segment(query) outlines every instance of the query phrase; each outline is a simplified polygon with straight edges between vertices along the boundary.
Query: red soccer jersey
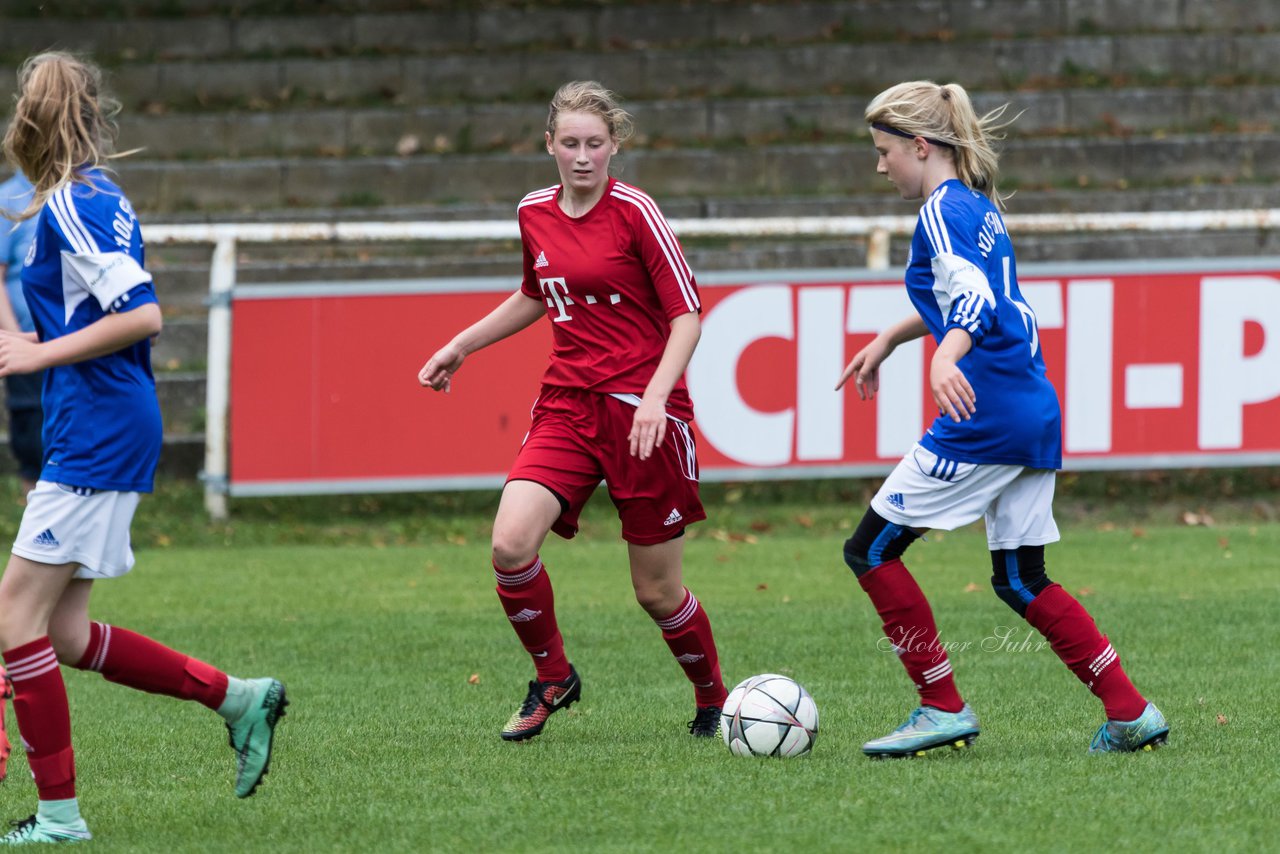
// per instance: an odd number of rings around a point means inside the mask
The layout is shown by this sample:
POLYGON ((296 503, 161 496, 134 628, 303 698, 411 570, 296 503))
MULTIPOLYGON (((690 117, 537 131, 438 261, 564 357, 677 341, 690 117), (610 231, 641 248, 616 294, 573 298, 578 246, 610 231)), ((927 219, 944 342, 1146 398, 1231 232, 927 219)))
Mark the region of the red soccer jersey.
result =
MULTIPOLYGON (((701 310, 697 287, 679 243, 654 201, 644 192, 611 178, 602 199, 579 219, 566 215, 556 201, 560 185, 529 193, 517 207, 524 257, 523 294, 544 301, 553 327, 553 350, 543 383, 597 392, 642 394, 658 366, 670 334, 670 321, 680 315, 701 310)), ((668 396, 668 413, 683 420, 692 420, 693 410, 683 375, 668 396)))

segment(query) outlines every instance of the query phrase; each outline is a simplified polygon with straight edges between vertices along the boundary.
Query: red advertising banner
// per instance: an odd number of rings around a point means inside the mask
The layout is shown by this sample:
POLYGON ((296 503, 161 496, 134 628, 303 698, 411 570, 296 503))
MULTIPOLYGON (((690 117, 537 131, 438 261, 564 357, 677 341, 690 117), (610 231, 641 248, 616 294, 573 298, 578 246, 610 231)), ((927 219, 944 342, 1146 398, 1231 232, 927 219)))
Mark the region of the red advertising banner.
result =
MULTIPOLYGON (((234 292, 231 387, 231 492, 239 495, 476 487, 500 483, 524 436, 550 347, 550 330, 542 323, 468 358, 447 396, 420 388, 415 376, 432 351, 514 291, 515 281, 457 280, 326 286, 241 286, 234 292)), ((1124 263, 1025 268, 1019 273, 1025 298, 1036 314, 1045 361, 1063 405, 1066 466, 1077 470, 1280 463, 1280 260, 1250 260, 1150 264, 1124 263)), ((695 406, 702 477, 711 480, 876 474, 889 470, 936 414, 924 383, 932 341, 905 344, 882 366, 880 395, 874 403, 832 389, 847 360, 878 331, 912 312, 896 273, 807 272, 786 274, 721 274, 701 277, 703 336, 687 375, 695 406)))

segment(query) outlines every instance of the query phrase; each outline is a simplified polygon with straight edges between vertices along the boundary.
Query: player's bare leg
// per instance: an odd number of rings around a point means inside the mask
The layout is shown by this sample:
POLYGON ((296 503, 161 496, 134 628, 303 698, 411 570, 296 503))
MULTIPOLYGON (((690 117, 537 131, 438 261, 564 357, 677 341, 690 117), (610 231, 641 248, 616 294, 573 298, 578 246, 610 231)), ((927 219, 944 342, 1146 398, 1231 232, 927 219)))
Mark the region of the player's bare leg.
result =
POLYGON ((680 536, 654 545, 628 544, 632 581, 637 600, 662 630, 663 637, 694 688, 696 709, 694 719, 688 723, 690 733, 698 738, 715 736, 719 725, 720 713, 727 695, 722 678, 710 620, 695 596, 684 586, 682 574, 684 537, 680 536))

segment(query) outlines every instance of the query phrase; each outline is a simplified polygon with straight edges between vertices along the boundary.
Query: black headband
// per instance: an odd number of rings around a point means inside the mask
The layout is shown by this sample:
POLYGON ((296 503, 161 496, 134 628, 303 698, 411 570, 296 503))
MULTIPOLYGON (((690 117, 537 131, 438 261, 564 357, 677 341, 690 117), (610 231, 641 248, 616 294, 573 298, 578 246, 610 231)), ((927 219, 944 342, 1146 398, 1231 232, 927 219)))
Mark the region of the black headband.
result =
POLYGON ((907 139, 914 139, 918 137, 932 144, 947 148, 954 149, 954 144, 941 140, 907 132, 880 122, 872 122, 871 127, 876 130, 907 139))

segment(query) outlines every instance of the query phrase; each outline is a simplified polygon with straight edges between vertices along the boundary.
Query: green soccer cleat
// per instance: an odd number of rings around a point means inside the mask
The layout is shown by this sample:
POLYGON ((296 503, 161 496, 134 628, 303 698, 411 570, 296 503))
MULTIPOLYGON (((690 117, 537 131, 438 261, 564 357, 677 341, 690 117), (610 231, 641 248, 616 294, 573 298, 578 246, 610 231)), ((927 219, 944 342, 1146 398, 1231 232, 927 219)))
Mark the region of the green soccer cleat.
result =
POLYGON ((949 713, 927 706, 918 707, 910 715, 907 721, 890 734, 868 742, 862 746, 863 753, 873 759, 896 758, 919 756, 932 749, 948 746, 958 749, 971 745, 980 732, 979 723, 975 712, 966 704, 959 713, 949 713))
POLYGON ((92 836, 83 820, 78 818, 74 824, 65 825, 42 822, 35 814, 24 820, 9 822, 13 829, 0 838, 0 845, 20 845, 24 844, 77 842, 90 840, 92 836))
POLYGON ((1169 727, 1163 715, 1153 703, 1148 703, 1143 712, 1137 719, 1128 722, 1111 720, 1106 721, 1096 733, 1089 748, 1089 753, 1150 751, 1167 743, 1169 727))
POLYGON ((247 680, 253 691, 248 710, 233 722, 228 722, 229 742, 237 757, 237 770, 235 788, 237 797, 244 798, 251 796, 269 769, 275 726, 285 714, 284 708, 288 705, 284 683, 270 678, 247 680))

